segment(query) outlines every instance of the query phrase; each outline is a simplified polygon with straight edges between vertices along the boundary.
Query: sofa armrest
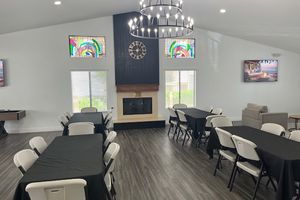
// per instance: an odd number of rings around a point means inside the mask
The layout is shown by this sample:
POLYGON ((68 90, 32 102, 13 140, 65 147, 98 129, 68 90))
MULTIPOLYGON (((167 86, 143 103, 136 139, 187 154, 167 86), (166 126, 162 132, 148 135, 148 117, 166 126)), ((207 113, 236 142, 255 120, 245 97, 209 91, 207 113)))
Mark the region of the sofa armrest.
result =
POLYGON ((288 113, 261 113, 260 117, 261 117, 262 124, 267 123, 274 123, 278 124, 282 126, 286 129, 288 128, 288 113))

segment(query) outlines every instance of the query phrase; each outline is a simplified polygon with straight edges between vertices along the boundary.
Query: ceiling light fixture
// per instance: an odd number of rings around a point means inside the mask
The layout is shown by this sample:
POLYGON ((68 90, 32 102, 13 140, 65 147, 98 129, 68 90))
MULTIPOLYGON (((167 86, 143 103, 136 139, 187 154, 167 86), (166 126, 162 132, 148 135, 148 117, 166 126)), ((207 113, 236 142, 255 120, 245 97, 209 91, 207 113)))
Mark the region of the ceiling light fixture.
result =
POLYGON ((226 13, 226 9, 220 9, 220 11, 219 12, 223 14, 226 13))
POLYGON ((140 16, 136 16, 135 18, 129 20, 128 25, 130 29, 130 34, 135 37, 147 39, 156 39, 173 38, 185 36, 189 35, 193 32, 194 24, 194 19, 190 17, 185 17, 182 12, 183 2, 182 0, 140 0, 140 16), (144 15, 146 17, 140 17, 144 15), (138 18, 141 20, 136 20, 138 18))
POLYGON ((62 2, 60 1, 56 1, 55 0, 54 5, 58 5, 57 6, 62 4, 62 2))

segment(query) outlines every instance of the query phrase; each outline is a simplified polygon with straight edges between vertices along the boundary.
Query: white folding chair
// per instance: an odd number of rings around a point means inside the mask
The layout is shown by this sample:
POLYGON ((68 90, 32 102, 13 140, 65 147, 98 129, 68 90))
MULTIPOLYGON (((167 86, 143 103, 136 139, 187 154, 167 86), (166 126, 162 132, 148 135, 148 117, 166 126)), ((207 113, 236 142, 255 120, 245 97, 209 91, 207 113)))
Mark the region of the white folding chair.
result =
POLYGON ((82 108, 81 111, 83 113, 90 113, 97 112, 97 108, 95 107, 84 107, 86 108, 82 108))
POLYGON ((218 117, 211 119, 211 126, 214 127, 222 127, 233 126, 233 122, 227 117, 225 116, 221 116, 223 117, 218 117))
POLYGON ((185 104, 174 104, 173 107, 175 110, 178 109, 186 108, 189 107, 185 104))
POLYGON ((107 113, 107 114, 104 119, 104 126, 106 130, 106 131, 108 134, 110 130, 113 129, 113 125, 112 114, 111 113, 107 113))
POLYGON ((22 174, 25 174, 26 172, 33 164, 38 158, 38 156, 33 150, 29 149, 25 149, 20 151, 15 154, 13 159, 14 163, 19 170, 20 170, 22 174))
POLYGON ((203 109, 208 112, 212 113, 212 112, 214 108, 215 107, 211 106, 208 108, 203 109))
POLYGON ((300 142, 300 130, 294 130, 296 131, 292 131, 290 135, 289 139, 295 141, 300 142))
POLYGON ((262 125, 261 130, 271 133, 275 135, 282 136, 285 134, 285 128, 278 124, 272 123, 266 123, 262 125))
POLYGON ((69 135, 79 135, 94 134, 94 131, 95 127, 93 123, 89 122, 75 122, 77 123, 72 123, 68 125, 69 133, 69 135))
POLYGON ((29 142, 29 144, 32 150, 34 150, 37 154, 38 155, 42 154, 47 147, 48 146, 46 142, 43 137, 39 136, 32 138, 29 142))
POLYGON ((70 119, 72 116, 73 115, 69 112, 65 112, 64 115, 69 121, 70 119))
POLYGON ((85 187, 87 184, 86 180, 80 179, 69 179, 67 180, 58 180, 52 181, 36 182, 28 184, 25 189, 29 194, 31 200, 86 200, 85 187))
POLYGON ((108 148, 104 155, 104 162, 106 167, 105 171, 106 171, 104 179, 107 189, 109 193, 108 194, 109 199, 112 199, 112 197, 115 197, 116 193, 115 189, 113 185, 113 181, 115 181, 114 175, 113 175, 115 163, 116 158, 120 150, 120 145, 116 143, 111 143, 108 147, 108 148))
POLYGON ((187 119, 184 112, 180 110, 175 111, 177 112, 179 121, 179 132, 177 137, 177 141, 178 141, 180 133, 180 132, 184 134, 184 139, 182 145, 183 146, 184 146, 186 139, 186 137, 190 138, 190 128, 188 126, 187 119))
POLYGON ((66 127, 69 120, 65 117, 67 116, 60 116, 58 119, 58 120, 60 124, 64 129, 65 125, 66 127))
POLYGON ((117 133, 114 131, 110 131, 107 136, 105 141, 104 142, 104 146, 105 150, 104 153, 108 147, 114 140, 117 136, 117 133))
POLYGON ((211 128, 212 128, 211 124, 211 120, 214 118, 219 117, 225 117, 222 115, 211 115, 206 117, 205 132, 205 136, 203 137, 208 138, 210 136, 211 128))
POLYGON ((263 164, 260 159, 256 151, 257 145, 252 142, 241 137, 234 135, 233 134, 232 139, 233 141, 237 150, 238 157, 237 158, 236 164, 234 170, 230 188, 230 192, 232 190, 236 176, 238 169, 238 168, 248 173, 253 177, 257 178, 255 189, 252 199, 255 199, 258 188, 262 177, 264 176, 268 176, 276 192, 276 188, 273 181, 266 171, 263 164), (260 168, 254 165, 249 161, 253 161, 261 164, 260 168))
POLYGON ((217 115, 222 115, 222 108, 213 108, 212 113, 216 114, 217 115))
MULTIPOLYGON (((228 160, 234 164, 235 164, 237 156, 237 154, 233 153, 233 150, 236 149, 231 137, 232 137, 232 134, 220 128, 217 128, 215 129, 219 139, 221 145, 221 149, 219 151, 219 155, 217 163, 215 168, 214 175, 215 176, 218 169, 220 169, 220 165, 223 158, 224 159, 228 160)), ((229 188, 231 180, 232 179, 233 171, 234 167, 233 167, 228 185, 229 188)))
POLYGON ((170 126, 168 132, 168 137, 172 128, 173 129, 175 127, 174 135, 174 137, 176 133, 178 128, 178 118, 176 112, 174 108, 168 108, 168 109, 170 116, 170 121, 169 119, 170 126))

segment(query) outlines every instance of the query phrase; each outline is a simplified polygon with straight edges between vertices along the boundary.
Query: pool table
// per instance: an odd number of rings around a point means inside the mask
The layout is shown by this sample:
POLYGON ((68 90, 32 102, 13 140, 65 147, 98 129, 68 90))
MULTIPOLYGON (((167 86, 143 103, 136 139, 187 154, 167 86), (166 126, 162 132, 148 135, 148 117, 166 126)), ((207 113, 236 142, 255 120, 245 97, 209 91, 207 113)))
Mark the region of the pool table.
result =
POLYGON ((5 126, 5 121, 12 120, 19 120, 25 117, 26 115, 26 114, 25 110, 0 110, 0 139, 5 138, 3 137, 7 136, 7 131, 5 129, 4 124, 5 126))

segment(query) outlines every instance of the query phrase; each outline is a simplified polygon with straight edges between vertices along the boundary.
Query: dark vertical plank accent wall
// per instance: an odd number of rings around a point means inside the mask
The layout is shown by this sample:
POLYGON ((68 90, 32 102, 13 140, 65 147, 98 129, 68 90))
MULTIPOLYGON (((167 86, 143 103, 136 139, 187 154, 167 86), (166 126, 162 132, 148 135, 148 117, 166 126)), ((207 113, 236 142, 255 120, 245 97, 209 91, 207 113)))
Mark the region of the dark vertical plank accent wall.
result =
POLYGON ((152 84, 159 85, 159 41, 151 39, 142 39, 134 37, 130 35, 129 30, 128 21, 132 18, 139 17, 139 13, 135 12, 120 14, 113 16, 114 30, 114 37, 115 59, 115 67, 116 85, 145 84, 152 84), (134 59, 129 55, 128 50, 129 45, 135 41, 140 41, 146 46, 147 50, 147 54, 143 59, 139 60, 134 59))

